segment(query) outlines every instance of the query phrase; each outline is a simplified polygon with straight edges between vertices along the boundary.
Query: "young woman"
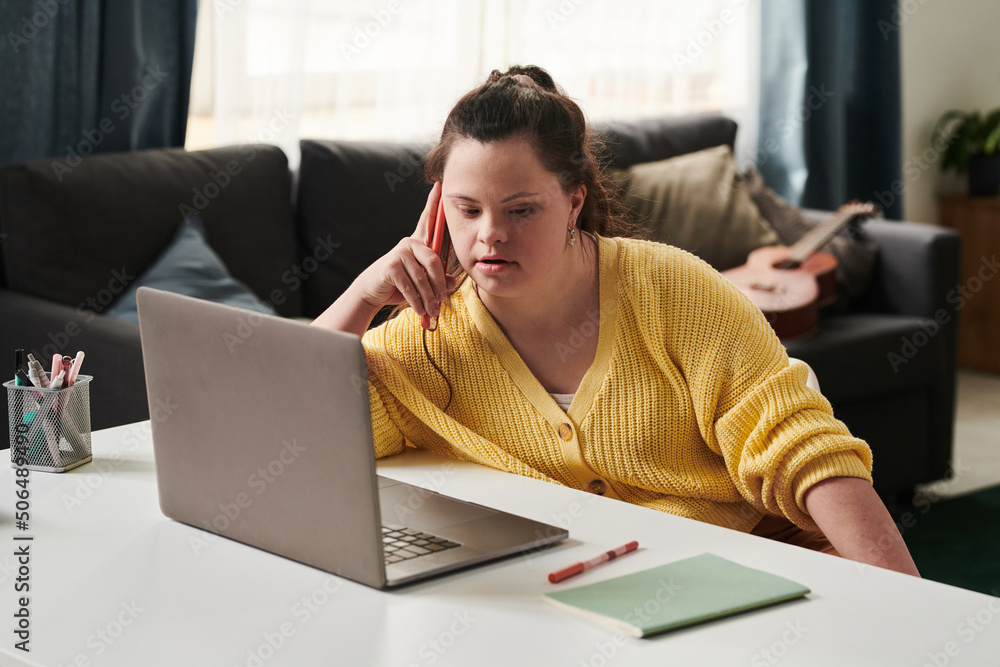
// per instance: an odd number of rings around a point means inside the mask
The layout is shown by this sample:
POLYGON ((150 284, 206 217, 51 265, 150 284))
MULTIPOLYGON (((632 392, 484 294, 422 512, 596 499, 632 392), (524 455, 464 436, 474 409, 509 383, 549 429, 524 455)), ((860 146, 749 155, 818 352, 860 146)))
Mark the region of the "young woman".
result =
POLYGON ((313 324, 362 336, 368 362, 373 428, 378 456, 401 452, 405 443, 501 469, 610 496, 639 505, 817 549, 915 575, 917 571, 896 526, 871 486, 871 450, 834 418, 828 401, 806 386, 807 366, 792 364, 759 310, 705 262, 668 245, 616 236, 622 228, 593 153, 593 140, 580 108, 538 67, 515 67, 504 73, 495 70, 486 82, 462 98, 448 116, 439 144, 426 156, 426 177, 434 184, 414 234, 368 268, 313 324), (450 274, 424 241, 430 217, 442 198, 453 249, 450 274), (408 304, 409 309, 368 332, 375 313, 386 304, 408 304), (428 334, 420 325, 421 315, 439 316, 437 331, 428 334))

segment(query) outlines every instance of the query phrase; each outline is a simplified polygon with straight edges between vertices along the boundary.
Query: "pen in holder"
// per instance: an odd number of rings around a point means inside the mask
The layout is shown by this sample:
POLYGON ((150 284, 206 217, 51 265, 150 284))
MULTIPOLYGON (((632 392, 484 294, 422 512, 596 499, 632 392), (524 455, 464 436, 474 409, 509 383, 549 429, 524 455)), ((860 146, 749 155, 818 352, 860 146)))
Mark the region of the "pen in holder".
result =
POLYGON ((55 472, 64 472, 92 460, 89 386, 92 376, 80 375, 71 386, 56 390, 17 385, 13 380, 3 383, 8 391, 8 405, 11 461, 12 467, 25 467, 32 470, 55 472))

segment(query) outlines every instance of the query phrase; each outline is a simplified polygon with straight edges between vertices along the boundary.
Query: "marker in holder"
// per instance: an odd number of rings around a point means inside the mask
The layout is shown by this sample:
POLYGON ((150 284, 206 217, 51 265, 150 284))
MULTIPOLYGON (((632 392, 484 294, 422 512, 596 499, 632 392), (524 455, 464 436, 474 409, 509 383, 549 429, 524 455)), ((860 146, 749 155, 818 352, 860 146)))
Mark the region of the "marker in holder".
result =
POLYGON ((12 466, 50 472, 64 472, 92 460, 89 386, 92 376, 79 375, 73 385, 57 390, 18 385, 13 381, 5 382, 3 386, 7 387, 11 462, 12 466))

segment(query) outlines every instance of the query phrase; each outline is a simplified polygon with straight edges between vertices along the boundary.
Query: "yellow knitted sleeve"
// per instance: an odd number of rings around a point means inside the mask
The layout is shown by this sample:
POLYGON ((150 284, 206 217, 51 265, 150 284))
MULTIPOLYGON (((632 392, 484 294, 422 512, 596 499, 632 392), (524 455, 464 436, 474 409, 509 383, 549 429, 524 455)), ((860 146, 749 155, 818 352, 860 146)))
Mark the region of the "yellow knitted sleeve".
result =
POLYGON ((383 325, 367 332, 362 339, 368 371, 368 384, 375 453, 377 458, 399 453, 403 450, 405 439, 398 426, 400 416, 390 414, 390 406, 395 408, 395 402, 382 398, 391 396, 379 377, 378 369, 391 361, 386 349, 386 332, 387 326, 383 325))
POLYGON ((665 346, 668 354, 679 364, 689 387, 699 428, 707 446, 722 456, 739 493, 759 511, 784 516, 804 529, 816 529, 801 500, 809 487, 829 477, 850 476, 871 480, 872 453, 865 442, 851 436, 845 425, 834 417, 830 403, 819 393, 806 386, 807 370, 803 365, 789 366, 787 354, 759 309, 706 262, 671 247, 656 310, 665 314, 667 322, 665 346))

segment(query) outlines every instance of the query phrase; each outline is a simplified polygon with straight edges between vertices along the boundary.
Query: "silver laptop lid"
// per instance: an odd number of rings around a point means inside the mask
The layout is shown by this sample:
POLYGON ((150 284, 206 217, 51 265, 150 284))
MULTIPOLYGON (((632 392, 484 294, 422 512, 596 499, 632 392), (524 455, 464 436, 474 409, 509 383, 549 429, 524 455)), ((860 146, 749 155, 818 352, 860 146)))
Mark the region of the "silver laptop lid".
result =
POLYGON ((168 517, 371 586, 383 587, 385 579, 365 358, 360 341, 356 336, 147 288, 139 288, 137 298, 161 510, 168 517))

